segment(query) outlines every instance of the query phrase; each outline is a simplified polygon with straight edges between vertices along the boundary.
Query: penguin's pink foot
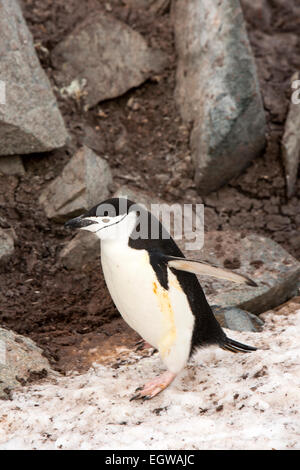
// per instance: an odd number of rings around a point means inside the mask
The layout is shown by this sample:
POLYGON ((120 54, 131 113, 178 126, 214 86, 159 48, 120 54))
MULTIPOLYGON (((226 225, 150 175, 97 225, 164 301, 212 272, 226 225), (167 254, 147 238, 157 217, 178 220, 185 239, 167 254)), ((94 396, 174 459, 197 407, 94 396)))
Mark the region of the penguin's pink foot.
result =
POLYGON ((137 388, 135 392, 139 392, 131 398, 130 401, 137 399, 149 400, 158 394, 170 385, 177 375, 168 371, 148 382, 145 386, 137 388))

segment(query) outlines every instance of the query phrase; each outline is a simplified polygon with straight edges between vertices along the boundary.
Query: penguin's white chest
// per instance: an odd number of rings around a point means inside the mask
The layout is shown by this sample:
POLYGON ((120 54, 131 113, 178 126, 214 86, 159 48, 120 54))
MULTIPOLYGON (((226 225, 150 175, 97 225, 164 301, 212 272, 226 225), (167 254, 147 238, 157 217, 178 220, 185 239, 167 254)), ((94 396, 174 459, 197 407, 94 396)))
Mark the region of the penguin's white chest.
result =
POLYGON ((124 320, 148 342, 159 350, 163 361, 172 372, 177 373, 185 364, 189 356, 194 323, 194 317, 192 313, 186 296, 180 286, 176 276, 168 268, 168 290, 162 287, 150 263, 148 252, 144 250, 135 250, 124 244, 102 242, 101 251, 102 266, 106 282, 112 298, 124 320))

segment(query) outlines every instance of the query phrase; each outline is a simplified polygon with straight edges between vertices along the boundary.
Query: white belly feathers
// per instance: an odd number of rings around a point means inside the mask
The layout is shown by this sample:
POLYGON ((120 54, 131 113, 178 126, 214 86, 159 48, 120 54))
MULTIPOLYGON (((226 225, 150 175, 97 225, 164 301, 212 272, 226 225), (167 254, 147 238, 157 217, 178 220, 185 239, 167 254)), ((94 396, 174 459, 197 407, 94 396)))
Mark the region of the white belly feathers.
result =
POLYGON ((194 322, 194 317, 190 309, 186 295, 182 290, 175 275, 168 269, 169 290, 164 289, 159 282, 150 263, 148 252, 144 250, 136 250, 131 248, 126 244, 121 244, 110 241, 101 241, 101 256, 102 266, 106 282, 112 298, 118 310, 126 322, 148 342, 159 350, 164 363, 171 372, 178 373, 184 366, 189 356, 194 322))

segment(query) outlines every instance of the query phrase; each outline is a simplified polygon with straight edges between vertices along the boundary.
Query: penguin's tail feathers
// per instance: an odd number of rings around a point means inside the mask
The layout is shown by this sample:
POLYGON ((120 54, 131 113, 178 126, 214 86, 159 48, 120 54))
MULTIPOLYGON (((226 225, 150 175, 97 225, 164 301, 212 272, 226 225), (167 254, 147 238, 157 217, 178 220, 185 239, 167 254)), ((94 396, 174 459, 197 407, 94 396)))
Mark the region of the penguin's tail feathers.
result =
POLYGON ((227 337, 225 339, 220 345, 221 348, 235 353, 238 352, 242 352, 247 353, 258 350, 257 349, 257 348, 247 345, 244 344, 227 337))

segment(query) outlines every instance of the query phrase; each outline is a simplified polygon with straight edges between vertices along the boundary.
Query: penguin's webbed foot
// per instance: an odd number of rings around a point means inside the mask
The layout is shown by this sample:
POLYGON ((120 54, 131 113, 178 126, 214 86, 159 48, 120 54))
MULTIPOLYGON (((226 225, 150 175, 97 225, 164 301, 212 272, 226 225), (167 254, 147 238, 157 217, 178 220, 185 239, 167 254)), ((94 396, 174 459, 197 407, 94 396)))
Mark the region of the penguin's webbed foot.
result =
POLYGON ((138 399, 148 400, 159 394, 162 391, 169 386, 171 382, 175 379, 176 375, 174 373, 167 371, 149 382, 145 386, 136 388, 136 392, 139 392, 131 398, 130 401, 138 399))

